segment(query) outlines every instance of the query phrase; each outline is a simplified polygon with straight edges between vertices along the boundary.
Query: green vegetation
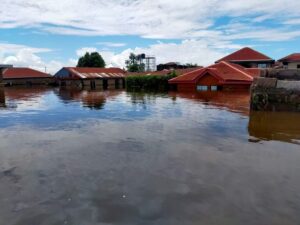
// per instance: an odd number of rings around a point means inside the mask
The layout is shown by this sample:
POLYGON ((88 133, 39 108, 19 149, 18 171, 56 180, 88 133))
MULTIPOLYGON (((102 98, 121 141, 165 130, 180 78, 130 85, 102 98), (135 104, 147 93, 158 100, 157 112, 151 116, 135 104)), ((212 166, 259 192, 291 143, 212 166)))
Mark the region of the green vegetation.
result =
POLYGON ((144 72, 145 70, 145 65, 142 61, 142 59, 141 55, 135 55, 134 53, 130 53, 129 58, 129 59, 125 61, 127 69, 130 72, 144 72))
POLYGON ((154 75, 150 75, 140 76, 141 75, 134 76, 130 76, 126 77, 126 86, 128 90, 148 90, 163 91, 167 91, 169 88, 168 80, 172 79, 172 78, 176 77, 176 74, 174 73, 164 76, 154 75))
POLYGON ((104 68, 106 64, 101 55, 97 52, 92 52, 91 54, 87 52, 85 55, 80 58, 79 58, 78 62, 77 67, 97 67, 104 68))
POLYGON ((200 66, 196 63, 194 64, 192 63, 188 63, 184 65, 188 68, 194 68, 200 66))

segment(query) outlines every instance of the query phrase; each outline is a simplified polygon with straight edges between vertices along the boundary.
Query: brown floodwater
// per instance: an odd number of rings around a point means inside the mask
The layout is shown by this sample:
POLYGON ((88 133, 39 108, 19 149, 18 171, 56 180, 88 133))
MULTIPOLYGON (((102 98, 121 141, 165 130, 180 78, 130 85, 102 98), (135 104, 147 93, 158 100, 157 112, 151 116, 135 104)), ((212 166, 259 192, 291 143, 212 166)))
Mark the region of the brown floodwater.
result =
POLYGON ((113 224, 136 225, 158 224, 165 225, 217 225, 221 224, 266 225, 295 225, 300 223, 300 114, 292 113, 249 112, 249 92, 177 93, 134 93, 123 91, 85 91, 42 88, 0 88, 0 225, 109 225, 113 224))

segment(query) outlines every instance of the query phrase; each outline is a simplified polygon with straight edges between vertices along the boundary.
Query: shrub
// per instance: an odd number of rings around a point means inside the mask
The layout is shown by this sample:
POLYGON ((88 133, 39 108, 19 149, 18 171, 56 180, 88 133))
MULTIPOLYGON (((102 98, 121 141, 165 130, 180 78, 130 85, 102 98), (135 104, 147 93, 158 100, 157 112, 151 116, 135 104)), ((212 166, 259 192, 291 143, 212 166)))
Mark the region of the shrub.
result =
POLYGON ((130 76, 126 77, 126 88, 130 90, 152 90, 163 91, 167 91, 169 87, 168 80, 172 79, 173 78, 177 76, 173 73, 165 76, 153 75, 145 75, 141 76, 141 75, 130 76))

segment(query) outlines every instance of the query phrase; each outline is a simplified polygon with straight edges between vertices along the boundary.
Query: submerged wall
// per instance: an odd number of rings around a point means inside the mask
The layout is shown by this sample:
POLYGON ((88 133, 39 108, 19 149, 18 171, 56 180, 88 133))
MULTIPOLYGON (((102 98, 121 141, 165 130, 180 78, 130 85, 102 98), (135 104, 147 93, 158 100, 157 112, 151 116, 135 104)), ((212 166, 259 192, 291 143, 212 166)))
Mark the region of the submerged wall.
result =
POLYGON ((300 112, 300 81, 292 80, 279 80, 276 78, 256 78, 253 83, 251 87, 251 109, 257 111, 295 111, 300 112))

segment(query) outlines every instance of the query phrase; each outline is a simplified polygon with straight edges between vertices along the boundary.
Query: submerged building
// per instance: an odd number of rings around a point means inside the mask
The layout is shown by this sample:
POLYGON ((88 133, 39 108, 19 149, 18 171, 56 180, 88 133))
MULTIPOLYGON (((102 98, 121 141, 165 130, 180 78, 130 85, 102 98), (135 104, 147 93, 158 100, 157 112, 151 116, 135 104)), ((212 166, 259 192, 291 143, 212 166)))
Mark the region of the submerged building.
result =
POLYGON ((216 61, 215 63, 220 63, 218 62, 224 61, 237 64, 247 68, 268 68, 272 67, 275 62, 275 60, 251 48, 247 47, 245 47, 222 58, 216 61))
POLYGON ((225 61, 221 61, 208 67, 198 69, 191 72, 186 73, 173 79, 169 80, 169 84, 175 86, 173 87, 179 91, 215 91, 225 89, 242 89, 249 88, 253 81, 254 77, 259 77, 261 72, 260 69, 245 68, 239 65, 225 61))
POLYGON ((106 89, 125 88, 125 71, 119 68, 94 68, 72 67, 64 67, 55 74, 55 78, 57 82, 60 86, 64 86, 77 88, 98 89, 106 89))
POLYGON ((25 85, 29 86, 34 85, 48 85, 54 82, 53 76, 49 74, 41 72, 40 71, 29 68, 25 68, 11 67, 12 66, 4 68, 1 71, 2 82, 5 86, 20 85, 25 85))

